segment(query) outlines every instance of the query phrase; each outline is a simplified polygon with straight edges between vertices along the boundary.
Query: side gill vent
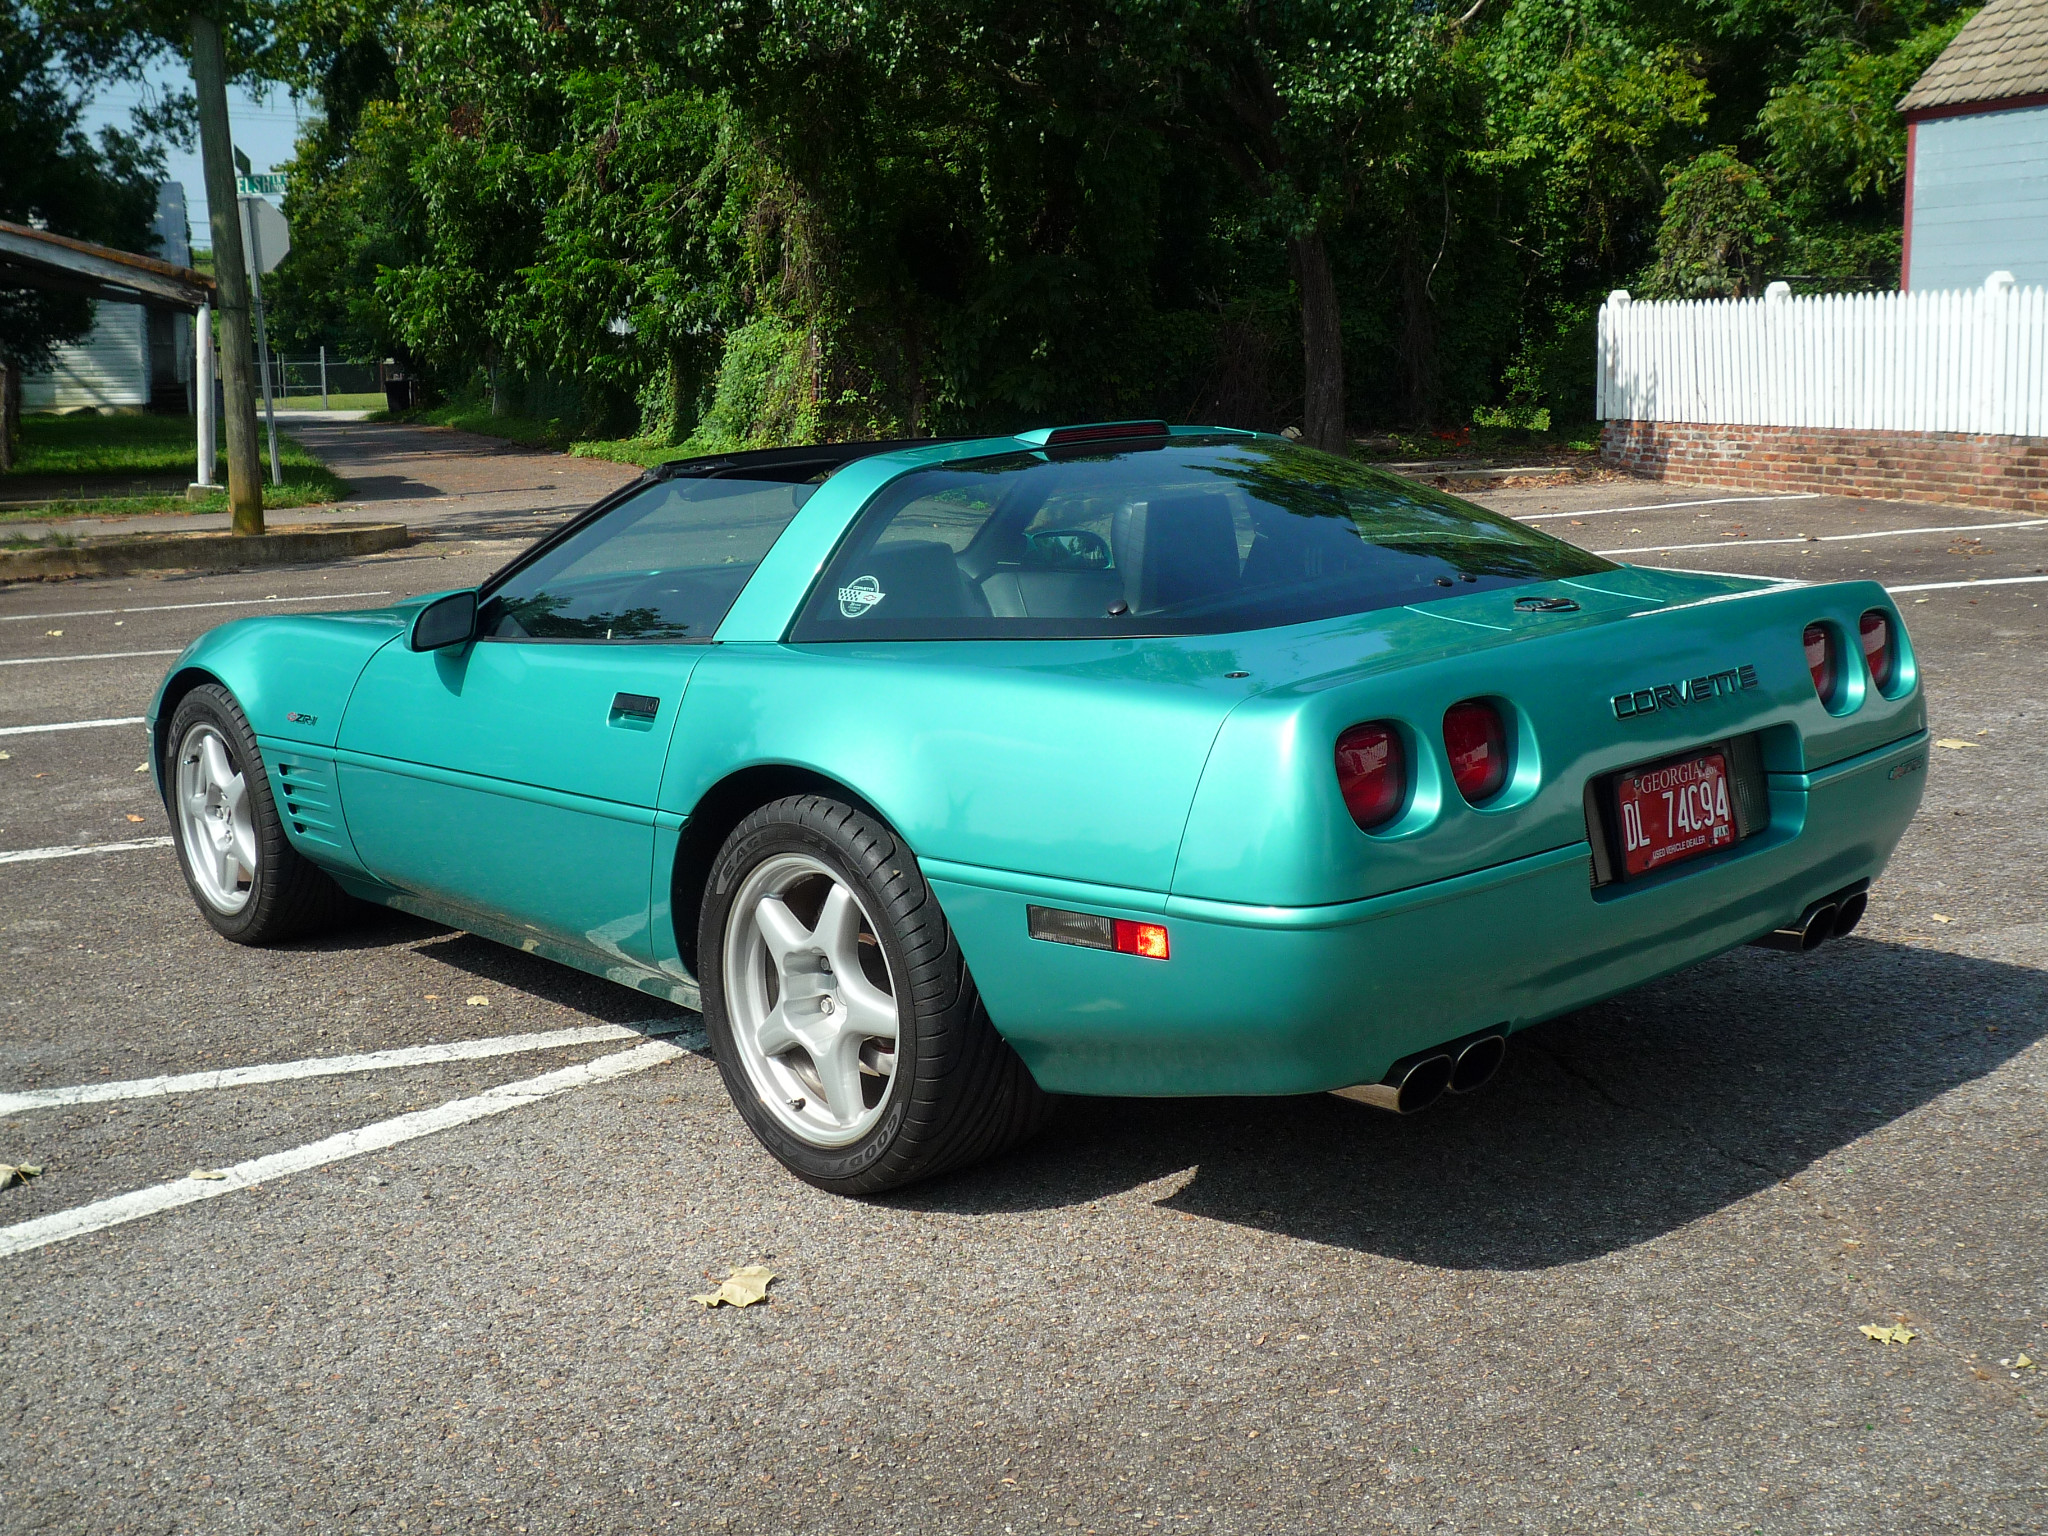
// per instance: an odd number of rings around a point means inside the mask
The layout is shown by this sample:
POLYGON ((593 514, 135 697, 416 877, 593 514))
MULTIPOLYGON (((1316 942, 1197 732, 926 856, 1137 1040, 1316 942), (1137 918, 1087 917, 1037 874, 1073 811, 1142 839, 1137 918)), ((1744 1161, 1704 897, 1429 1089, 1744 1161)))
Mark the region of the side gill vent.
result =
POLYGON ((274 768, 277 797, 295 835, 310 842, 338 847, 340 843, 330 765, 318 762, 278 762, 274 768))

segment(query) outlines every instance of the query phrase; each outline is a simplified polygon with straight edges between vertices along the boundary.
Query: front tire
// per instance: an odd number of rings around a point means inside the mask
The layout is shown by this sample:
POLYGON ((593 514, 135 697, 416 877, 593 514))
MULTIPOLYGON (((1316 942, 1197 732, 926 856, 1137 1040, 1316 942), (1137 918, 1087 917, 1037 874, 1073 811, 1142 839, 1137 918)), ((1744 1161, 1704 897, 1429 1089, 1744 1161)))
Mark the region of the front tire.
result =
POLYGON ((351 901, 331 879, 291 847, 278 816, 255 736, 237 702, 225 688, 209 684, 192 689, 178 703, 171 720, 162 775, 179 864, 200 913, 221 936, 248 946, 268 945, 332 926, 345 915, 351 901))
POLYGON ((762 1144, 797 1177, 838 1194, 861 1195, 895 1188, 998 1153, 1028 1137, 1043 1121, 1049 1101, 986 1014, 949 926, 909 851, 878 819, 819 795, 781 799, 752 813, 730 835, 713 866, 701 912, 698 953, 704 1016, 713 1051, 734 1104, 762 1144))

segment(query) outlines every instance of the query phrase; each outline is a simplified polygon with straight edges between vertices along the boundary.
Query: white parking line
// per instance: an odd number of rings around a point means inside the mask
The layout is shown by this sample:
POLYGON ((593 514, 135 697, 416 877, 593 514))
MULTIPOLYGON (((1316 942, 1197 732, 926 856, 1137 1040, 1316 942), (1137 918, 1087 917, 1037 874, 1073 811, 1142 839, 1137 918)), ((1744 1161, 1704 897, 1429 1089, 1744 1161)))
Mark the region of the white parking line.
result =
POLYGON ((1740 496, 1658 503, 1523 516, 1514 519, 1527 522, 1690 507, 1816 499, 1822 493, 1787 493, 1782 495, 1740 496))
POLYGON ((37 861, 97 854, 153 849, 171 846, 172 839, 168 835, 146 838, 85 845, 62 845, 22 850, 0 851, 0 864, 37 861))
POLYGON ((120 717, 81 721, 0 728, 0 736, 12 736, 95 728, 127 726, 145 723, 145 717, 120 717))
POLYGON ((489 1089, 484 1093, 375 1123, 287 1151, 247 1161, 219 1170, 223 1177, 215 1179, 184 1178, 0 1228, 0 1258, 100 1231, 187 1204, 212 1199, 274 1179, 389 1147, 533 1103, 564 1091, 617 1079, 661 1064, 686 1054, 678 1045, 655 1041, 590 1062, 489 1089))
POLYGON ((154 605, 9 615, 0 615, 0 623, 128 613, 175 611, 233 606, 258 606, 269 603, 303 603, 391 595, 389 588, 376 591, 350 592, 291 597, 268 596, 260 599, 225 600, 162 605, 154 605))
POLYGON ((0 666, 42 664, 175 655, 179 654, 179 649, 154 649, 112 653, 94 653, 54 656, 0 659, 0 666))
MULTIPOLYGON (((0 1094, 0 1117, 40 1109, 204 1091, 334 1075, 354 1074, 641 1038, 652 1033, 669 1033, 666 1021, 649 1021, 641 1026, 599 1025, 401 1048, 343 1056, 300 1060, 143 1079, 88 1084, 0 1094)), ((702 1030, 678 1032, 686 1049, 702 1045, 702 1030)))
POLYGON ((2048 582, 2048 574, 2006 578, 1995 578, 1897 586, 1885 588, 1890 593, 1908 593, 2021 584, 2036 584, 2048 582))
POLYGON ((1840 542, 1902 536, 2036 528, 2048 526, 2048 519, 2031 519, 2022 521, 1870 531, 1858 533, 1761 539, 1723 539, 1711 542, 1656 546, 1643 546, 1593 551, 1603 556, 1624 554, 1721 548, 1736 549, 1774 545, 1827 542, 1840 542))

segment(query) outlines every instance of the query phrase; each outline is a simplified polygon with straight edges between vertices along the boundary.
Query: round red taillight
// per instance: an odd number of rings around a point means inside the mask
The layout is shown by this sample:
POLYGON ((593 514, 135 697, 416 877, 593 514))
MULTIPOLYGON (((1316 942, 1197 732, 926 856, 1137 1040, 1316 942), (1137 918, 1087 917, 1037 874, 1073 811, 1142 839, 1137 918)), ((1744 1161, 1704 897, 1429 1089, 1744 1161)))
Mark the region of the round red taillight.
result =
POLYGON ((1823 703, 1832 703, 1839 671, 1833 632, 1823 624, 1811 624, 1804 629, 1803 638, 1806 659, 1816 692, 1823 703))
POLYGON ((1443 735, 1453 778, 1464 799, 1475 805, 1494 796, 1506 781, 1508 765, 1507 734, 1500 712, 1493 704, 1480 700, 1468 700, 1452 705, 1443 718, 1443 735))
POLYGON ((1897 668, 1897 648, 1894 642, 1891 618, 1883 610, 1868 610, 1859 619, 1859 635, 1866 666, 1873 684, 1880 693, 1889 690, 1897 668))
POLYGON ((1336 771, 1344 801, 1356 824, 1366 830, 1386 824, 1399 814, 1407 798, 1408 776, 1405 751, 1397 728, 1385 721, 1352 726, 1339 737, 1335 751, 1336 771))

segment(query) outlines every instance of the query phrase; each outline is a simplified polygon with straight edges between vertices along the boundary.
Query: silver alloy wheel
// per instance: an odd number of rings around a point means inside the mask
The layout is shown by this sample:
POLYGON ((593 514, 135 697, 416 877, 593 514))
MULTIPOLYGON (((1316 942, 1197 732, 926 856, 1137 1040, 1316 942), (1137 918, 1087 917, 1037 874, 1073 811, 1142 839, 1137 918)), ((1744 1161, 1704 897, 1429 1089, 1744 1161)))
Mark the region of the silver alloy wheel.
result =
POLYGON ((224 915, 237 914, 248 904, 256 875, 258 851, 246 781, 225 738, 214 725, 200 721, 187 730, 177 752, 174 794, 185 860, 195 885, 209 905, 224 915))
POLYGON ((871 919, 843 878, 817 858, 779 853, 752 870, 737 893, 726 929, 723 960, 727 1008, 736 1054, 758 1096, 785 1129, 813 1147, 847 1146, 867 1133, 880 1118, 894 1085, 900 1015, 889 970, 871 919))

